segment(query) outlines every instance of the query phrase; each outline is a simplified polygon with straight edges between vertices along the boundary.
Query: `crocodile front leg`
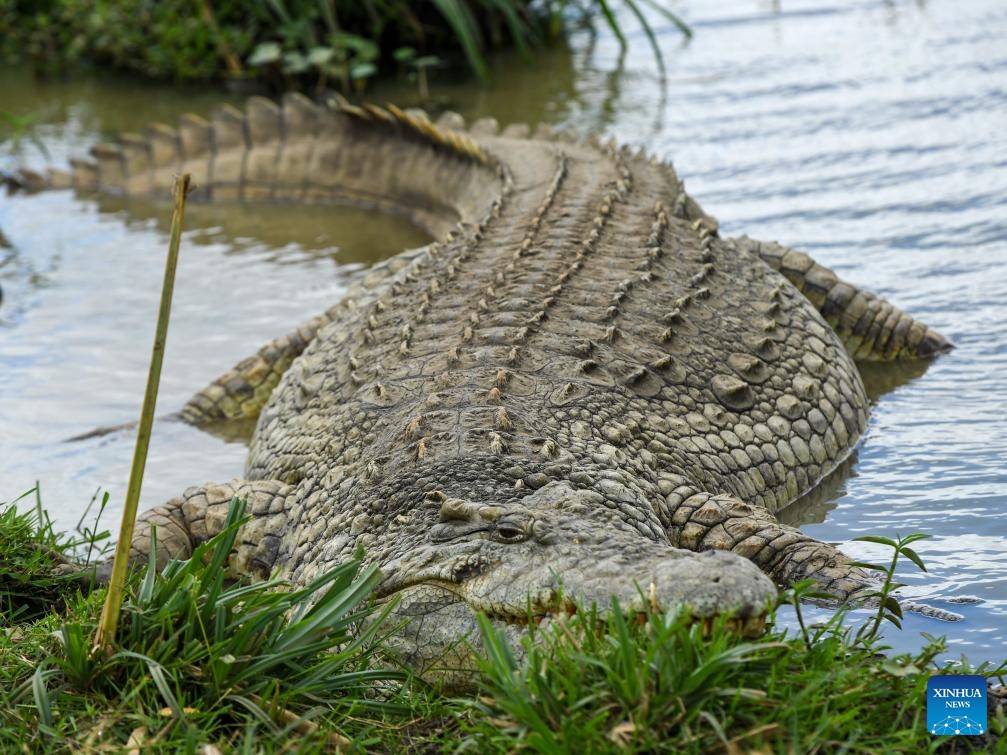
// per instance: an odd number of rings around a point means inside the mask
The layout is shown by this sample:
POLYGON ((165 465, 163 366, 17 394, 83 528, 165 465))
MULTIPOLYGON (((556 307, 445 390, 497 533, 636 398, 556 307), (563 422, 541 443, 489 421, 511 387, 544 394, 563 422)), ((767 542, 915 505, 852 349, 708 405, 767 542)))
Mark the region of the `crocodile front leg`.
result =
MULTIPOLYGON (((878 599, 874 595, 881 587, 879 579, 870 572, 854 565, 852 560, 833 546, 815 539, 795 528, 782 524, 765 508, 748 504, 730 495, 704 493, 691 494, 673 513, 669 533, 673 545, 696 551, 716 549, 732 551, 749 559, 780 586, 788 586, 805 579, 813 579, 819 590, 843 602, 876 605, 878 599)), ((924 603, 899 599, 900 608, 942 621, 958 621, 963 619, 961 613, 924 603)), ((959 602, 974 602, 969 599, 959 602)))
POLYGON ((266 480, 247 481, 237 479, 221 484, 210 484, 189 488, 181 495, 160 506, 144 511, 138 518, 130 550, 130 564, 146 564, 150 558, 153 541, 152 530, 156 529, 157 552, 154 560, 159 570, 171 559, 184 559, 189 557, 195 547, 222 531, 232 501, 236 498, 246 501, 246 514, 251 517, 242 527, 229 561, 229 569, 232 574, 251 575, 263 578, 268 576, 276 564, 281 538, 287 523, 287 500, 292 491, 291 487, 278 481, 266 480))
POLYGON ((813 579, 820 589, 844 601, 877 589, 879 583, 869 572, 853 565, 850 559, 833 546, 810 537, 796 528, 782 524, 766 508, 749 504, 729 495, 704 493, 689 495, 672 514, 670 533, 673 545, 695 551, 716 549, 732 551, 753 561, 780 586, 787 586, 804 579, 813 579))

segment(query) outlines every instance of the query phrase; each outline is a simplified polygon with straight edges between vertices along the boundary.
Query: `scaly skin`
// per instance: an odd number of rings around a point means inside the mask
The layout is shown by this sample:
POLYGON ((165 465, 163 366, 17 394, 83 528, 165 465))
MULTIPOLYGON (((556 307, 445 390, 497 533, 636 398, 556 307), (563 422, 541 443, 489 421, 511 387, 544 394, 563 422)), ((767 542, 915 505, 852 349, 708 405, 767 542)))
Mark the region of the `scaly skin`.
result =
POLYGON ((218 530, 231 497, 246 498, 252 515, 231 562, 235 571, 263 575, 276 570, 300 586, 363 548, 383 568, 382 596, 400 596, 398 615, 415 619, 399 636, 401 654, 424 673, 464 668, 468 662, 457 641, 473 632, 476 609, 516 634, 529 611, 546 617, 574 601, 679 606, 701 620, 728 613, 742 632, 758 633, 775 586, 809 578, 842 601, 875 589, 870 577, 836 549, 777 521, 775 514, 813 487, 850 453, 867 424, 868 401, 853 359, 915 358, 947 350, 947 341, 887 303, 850 286, 806 256, 778 245, 718 237, 716 224, 687 194, 670 166, 600 144, 525 137, 520 126, 498 135, 493 122, 479 122, 469 137, 452 118, 437 128, 416 114, 346 106, 325 114, 295 96, 280 109, 254 99, 246 116, 224 109, 210 125, 189 116, 177 134, 158 126, 147 141, 96 150, 97 166, 77 164, 74 186, 152 192, 179 168, 196 170, 210 198, 354 201, 406 214, 442 240, 383 263, 326 314, 267 346, 193 398, 181 414, 196 425, 260 414, 243 480, 195 488, 145 515, 133 547, 135 558, 147 557, 150 525, 158 525, 159 560, 182 555, 218 530))

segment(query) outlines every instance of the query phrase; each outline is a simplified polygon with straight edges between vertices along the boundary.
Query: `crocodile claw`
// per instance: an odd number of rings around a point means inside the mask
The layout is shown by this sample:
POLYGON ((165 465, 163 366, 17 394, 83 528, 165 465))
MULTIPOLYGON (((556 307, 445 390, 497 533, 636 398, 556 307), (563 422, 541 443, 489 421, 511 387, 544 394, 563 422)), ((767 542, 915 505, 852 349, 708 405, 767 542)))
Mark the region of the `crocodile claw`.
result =
MULTIPOLYGON (((899 605, 903 612, 912 612, 934 619, 952 622, 964 620, 964 615, 957 612, 924 603, 906 599, 899 599, 899 605)), ((937 598, 940 602, 961 605, 982 603, 982 599, 972 596, 955 596, 948 598, 937 598)))
MULTIPOLYGON (((878 590, 881 584, 868 586, 849 594, 842 599, 820 593, 806 598, 812 604, 824 607, 835 608, 845 601, 853 607, 867 609, 877 608, 881 596, 878 590)), ((912 613, 941 621, 955 622, 964 620, 964 615, 955 611, 918 601, 892 592, 888 597, 894 600, 903 614, 912 613)), ((975 596, 954 596, 946 598, 937 597, 933 599, 941 603, 956 605, 969 605, 984 602, 975 596)))
POLYGON ((903 613, 909 612, 918 614, 941 621, 956 622, 965 619, 962 614, 937 607, 929 604, 906 600, 900 600, 899 605, 903 613))

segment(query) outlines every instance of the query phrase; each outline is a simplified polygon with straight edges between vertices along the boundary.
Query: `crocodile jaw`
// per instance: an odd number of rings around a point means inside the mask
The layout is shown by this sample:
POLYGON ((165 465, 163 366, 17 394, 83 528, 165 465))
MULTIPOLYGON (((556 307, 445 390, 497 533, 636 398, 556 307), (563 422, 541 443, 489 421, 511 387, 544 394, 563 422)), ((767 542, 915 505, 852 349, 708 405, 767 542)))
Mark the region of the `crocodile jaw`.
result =
MULTIPOLYGON (((460 689, 474 685, 477 657, 484 654, 477 614, 484 614, 496 630, 508 640, 517 658, 523 654, 522 642, 528 635, 529 620, 544 629, 558 618, 594 604, 603 618, 616 597, 623 611, 642 620, 651 610, 683 610, 708 631, 718 616, 726 616, 728 628, 750 638, 764 632, 768 606, 777 589, 753 564, 734 554, 719 551, 687 552, 654 543, 638 545, 633 568, 622 558, 596 558, 588 572, 568 568, 559 576, 564 560, 582 561, 587 554, 583 549, 557 549, 550 567, 540 554, 513 552, 515 561, 493 559, 496 566, 459 582, 420 576, 406 584, 401 583, 383 599, 394 602, 388 625, 398 627, 389 644, 398 659, 425 679, 460 689)), ((451 559, 442 549, 438 560, 451 559)))

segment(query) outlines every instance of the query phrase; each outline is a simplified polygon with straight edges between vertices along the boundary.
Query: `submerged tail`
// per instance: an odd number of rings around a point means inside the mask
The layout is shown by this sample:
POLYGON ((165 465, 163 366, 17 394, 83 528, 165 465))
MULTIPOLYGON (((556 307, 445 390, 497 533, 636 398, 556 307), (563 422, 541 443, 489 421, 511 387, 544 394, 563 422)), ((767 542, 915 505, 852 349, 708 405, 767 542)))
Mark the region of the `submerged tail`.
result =
POLYGON ((856 359, 866 361, 888 361, 896 359, 928 358, 952 350, 952 344, 943 336, 881 297, 842 280, 831 270, 819 264, 805 254, 773 242, 758 242, 743 236, 732 240, 740 247, 759 256, 763 261, 786 277, 815 306, 841 339, 849 354, 856 359))
POLYGON ((88 159, 72 159, 70 171, 49 168, 45 174, 22 168, 3 177, 10 189, 33 192, 55 187, 131 196, 169 196, 175 174, 190 173, 194 181, 193 199, 317 203, 348 202, 403 215, 438 238, 447 233, 455 224, 483 217, 489 199, 498 195, 502 173, 495 160, 466 133, 433 124, 423 112, 371 106, 357 107, 340 99, 331 107, 318 106, 301 94, 287 94, 279 105, 263 97, 250 97, 244 111, 229 105, 218 107, 209 120, 193 114, 182 115, 175 128, 153 123, 141 134, 121 134, 115 142, 95 145, 88 159))

